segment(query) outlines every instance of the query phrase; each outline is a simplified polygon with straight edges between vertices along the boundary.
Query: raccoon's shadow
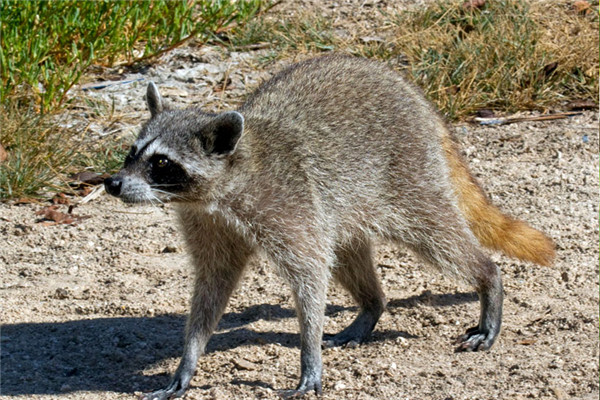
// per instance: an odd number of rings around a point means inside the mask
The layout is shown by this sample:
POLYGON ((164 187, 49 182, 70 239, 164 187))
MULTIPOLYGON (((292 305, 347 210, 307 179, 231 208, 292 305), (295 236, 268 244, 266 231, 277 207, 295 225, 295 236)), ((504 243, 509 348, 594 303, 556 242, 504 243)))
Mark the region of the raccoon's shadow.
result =
MULTIPOLYGON (((97 391, 120 392, 149 391, 166 384, 169 378, 165 372, 164 379, 140 373, 144 368, 167 359, 180 357, 183 346, 183 334, 185 323, 185 315, 161 315, 152 317, 101 318, 55 323, 27 323, 2 325, 1 334, 1 395, 55 394, 79 391, 97 391)), ((282 332, 257 332, 247 328, 247 324, 262 319, 276 320, 295 317, 295 311, 278 305, 263 304, 250 307, 239 313, 232 312, 224 315, 218 327, 227 331, 214 334, 207 348, 207 352, 222 351, 258 341, 266 343, 278 343, 287 347, 299 347, 299 335, 282 332)), ((471 294, 439 295, 430 296, 426 294, 389 302, 388 307, 411 307, 417 302, 427 301, 436 306, 447 306, 477 299, 471 294)), ((389 340, 399 336, 410 338, 414 337, 405 332, 376 330, 370 342, 389 340)), ((357 308, 327 305, 327 315, 334 316, 340 312, 357 308)))
MULTIPOLYGON (((1 335, 0 370, 2 382, 0 391, 2 395, 45 394, 57 394, 78 391, 95 391, 126 392, 154 390, 169 379, 165 372, 163 382, 156 376, 147 376, 141 373, 144 368, 167 359, 180 357, 183 346, 183 335, 186 317, 182 315, 162 315, 151 317, 100 318, 54 323, 34 323, 6 324, 2 326, 1 335)), ((294 317, 295 311, 276 305, 263 304, 250 307, 240 313, 225 313, 218 327, 227 331, 214 333, 207 348, 207 352, 222 351, 259 340, 269 343, 279 343, 285 346, 297 346, 299 342, 298 334, 270 332, 265 333, 255 332, 244 326, 259 319, 280 319, 294 317)))

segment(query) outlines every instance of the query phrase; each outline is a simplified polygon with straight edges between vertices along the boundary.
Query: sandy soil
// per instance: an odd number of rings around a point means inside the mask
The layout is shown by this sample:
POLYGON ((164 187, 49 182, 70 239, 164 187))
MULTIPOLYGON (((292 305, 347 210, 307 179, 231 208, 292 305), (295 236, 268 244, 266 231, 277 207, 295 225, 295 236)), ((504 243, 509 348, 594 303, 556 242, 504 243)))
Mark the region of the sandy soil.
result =
MULTIPOLYGON (((490 127, 461 124, 454 129, 472 169, 492 199, 500 208, 548 233, 555 241, 559 255, 553 268, 543 268, 493 254, 503 271, 506 295, 503 332, 491 351, 480 353, 453 353, 454 338, 477 321, 479 308, 474 291, 436 274, 407 252, 381 243, 375 258, 389 303, 370 340, 359 347, 324 349, 324 399, 598 399, 599 393, 598 148, 598 112, 586 112, 565 120, 490 127)), ((35 213, 49 204, 0 204, 1 395, 17 399, 129 399, 165 385, 178 363, 192 277, 171 206, 127 206, 105 195, 75 208, 74 213, 89 217, 74 224, 48 224, 35 213)), ((265 260, 255 259, 230 303, 193 380, 187 399, 277 399, 277 390, 294 387, 299 377, 299 336, 290 291, 265 260)), ((72 115, 73 124, 88 124, 91 134, 131 137, 139 120, 146 118, 142 97, 147 80, 157 81, 170 101, 181 106, 198 102, 213 110, 231 108, 240 102, 247 91, 289 61, 266 65, 259 62, 260 53, 227 53, 218 49, 189 47, 173 53, 137 76, 145 81, 75 95, 112 100, 123 119, 108 126, 84 113, 72 115), (230 79, 225 91, 217 89, 230 79)), ((325 333, 333 334, 349 324, 357 311, 350 298, 338 287, 330 288, 325 333)), ((135 76, 128 72, 110 71, 123 79, 135 76)))

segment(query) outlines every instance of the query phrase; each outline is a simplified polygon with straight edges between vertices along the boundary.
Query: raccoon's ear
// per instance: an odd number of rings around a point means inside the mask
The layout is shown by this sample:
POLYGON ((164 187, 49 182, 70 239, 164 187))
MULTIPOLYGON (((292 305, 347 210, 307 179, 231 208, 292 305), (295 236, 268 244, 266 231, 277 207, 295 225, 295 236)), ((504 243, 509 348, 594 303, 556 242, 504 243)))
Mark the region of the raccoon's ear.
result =
POLYGON ((235 150, 239 140, 243 134, 244 124, 244 117, 239 112, 233 111, 229 111, 217 115, 208 127, 207 137, 204 138, 205 149, 209 154, 222 155, 227 155, 232 154, 235 150))
POLYGON ((147 87, 146 98, 147 105, 152 117, 154 117, 163 111, 164 107, 162 98, 156 86, 153 82, 150 82, 147 87))

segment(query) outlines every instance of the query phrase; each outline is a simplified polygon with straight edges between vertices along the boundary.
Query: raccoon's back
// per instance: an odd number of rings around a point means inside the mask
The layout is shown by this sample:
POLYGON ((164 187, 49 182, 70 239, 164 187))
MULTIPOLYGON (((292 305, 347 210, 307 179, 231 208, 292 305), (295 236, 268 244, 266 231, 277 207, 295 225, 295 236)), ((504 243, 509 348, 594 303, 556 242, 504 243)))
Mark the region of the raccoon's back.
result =
MULTIPOLYGON (((329 55, 295 64, 261 85, 247 100, 240 110, 249 121, 256 120, 277 125, 283 130, 288 127, 301 131, 304 139, 313 141, 332 140, 336 141, 355 140, 375 140, 379 145, 389 141, 398 142, 398 136, 414 135, 415 130, 425 132, 430 119, 436 124, 440 123, 435 111, 425 100, 419 89, 409 83, 400 75, 381 63, 365 59, 339 55, 329 55)), ((276 134, 270 131, 266 134, 276 134)))
POLYGON ((356 214, 365 214, 364 210, 386 209, 387 202, 413 202, 418 187, 427 182, 446 191, 445 163, 440 144, 441 137, 445 131, 445 124, 419 91, 401 76, 383 64, 369 60, 337 55, 333 55, 305 61, 291 66, 260 86, 240 109, 245 119, 246 141, 252 142, 255 164, 260 166, 261 176, 268 176, 273 180, 284 181, 284 185, 313 193, 335 213, 361 209, 356 214))

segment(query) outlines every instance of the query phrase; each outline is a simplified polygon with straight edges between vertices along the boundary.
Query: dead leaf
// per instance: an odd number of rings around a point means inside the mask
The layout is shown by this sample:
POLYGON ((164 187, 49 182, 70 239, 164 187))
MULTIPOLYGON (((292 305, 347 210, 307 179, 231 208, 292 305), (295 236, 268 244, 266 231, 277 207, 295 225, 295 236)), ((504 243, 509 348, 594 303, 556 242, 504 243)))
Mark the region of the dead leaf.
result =
POLYGON ((8 154, 2 145, 1 143, 0 145, 0 163, 2 163, 7 160, 8 156, 8 154))
POLYGON ((42 209, 36 212, 35 214, 41 216, 43 219, 39 222, 47 221, 51 221, 57 223, 64 223, 68 224, 74 221, 72 217, 67 214, 58 211, 58 205, 52 205, 54 206, 49 206, 42 209))
POLYGON ((40 200, 32 198, 22 197, 24 198, 19 198, 15 200, 13 204, 15 205, 32 204, 41 204, 40 200))
POLYGON ((69 206, 68 212, 64 213, 58 210, 59 205, 52 205, 44 208, 36 212, 35 214, 42 217, 38 222, 42 223, 46 225, 65 224, 74 224, 84 219, 90 218, 88 216, 83 216, 77 215, 72 213, 74 206, 69 206))
POLYGON ((85 197, 91 193, 94 189, 93 190, 91 186, 84 186, 78 191, 78 195, 82 197, 85 197))
POLYGON ((463 3, 462 6, 465 10, 471 10, 480 9, 484 7, 486 2, 486 0, 470 0, 463 3))
POLYGON ((56 205, 60 204, 65 205, 66 205, 70 204, 70 200, 66 195, 65 193, 58 193, 52 198, 51 202, 56 205))
POLYGON ((578 0, 580 1, 575 1, 573 4, 573 8, 577 13, 581 14, 586 15, 591 12, 591 6, 589 2, 582 0, 578 0))

